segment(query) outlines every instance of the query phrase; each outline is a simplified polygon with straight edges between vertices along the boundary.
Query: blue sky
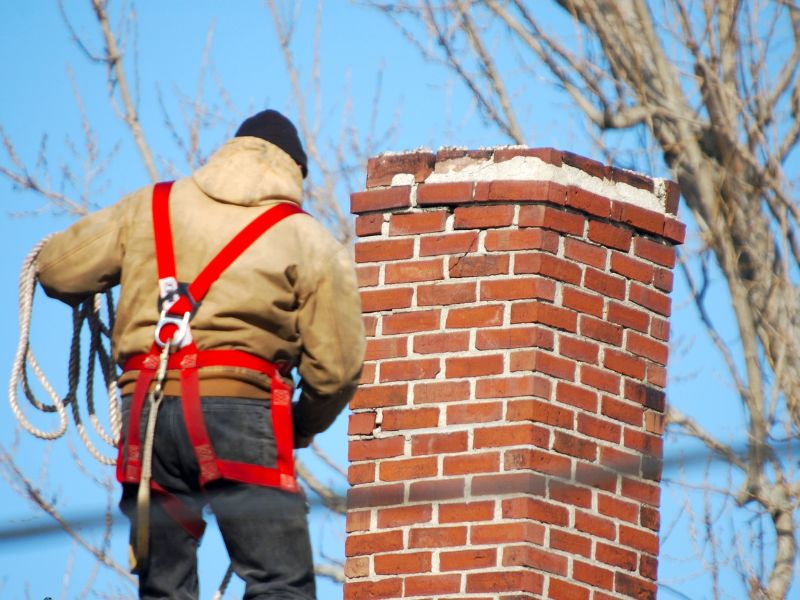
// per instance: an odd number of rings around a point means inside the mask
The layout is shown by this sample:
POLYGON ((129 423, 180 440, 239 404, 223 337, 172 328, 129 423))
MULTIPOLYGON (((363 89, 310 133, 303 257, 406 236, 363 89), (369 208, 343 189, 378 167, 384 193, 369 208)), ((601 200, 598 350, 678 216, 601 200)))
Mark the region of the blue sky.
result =
MULTIPOLYGON (((210 129, 200 140, 206 155, 225 139, 231 125, 267 105, 293 116, 297 114, 267 8, 254 0, 240 0, 222 10, 217 2, 180 0, 167 3, 138 3, 136 35, 139 60, 126 62, 130 78, 136 78, 143 127, 151 145, 156 149, 163 175, 169 174, 165 164, 173 161, 179 174, 189 172, 164 125, 158 98, 159 90, 173 119, 180 119, 180 95, 193 97, 209 27, 213 26, 214 38, 210 55, 214 74, 203 81, 211 105, 221 106, 215 86, 222 84, 231 100, 225 123, 210 129)), ((82 163, 70 154, 68 141, 82 147, 81 119, 74 90, 78 90, 103 154, 119 147, 108 169, 92 188, 91 201, 100 207, 149 181, 141 161, 109 102, 104 66, 90 62, 73 43, 54 3, 11 0, 0 4, 0 80, 7 82, 0 96, 0 123, 24 162, 34 165, 43 136, 47 139, 48 172, 58 190, 62 165, 78 171, 82 163)), ((377 151, 453 145, 475 147, 503 144, 509 141, 482 122, 463 87, 442 68, 424 63, 384 17, 341 0, 325 4, 321 32, 322 146, 328 149, 344 125, 366 130, 379 69, 383 70, 378 132, 393 126, 393 136, 376 140, 377 151)), ((727 439, 739 439, 739 408, 719 410, 732 395, 713 349, 698 328, 684 287, 676 276, 669 399, 727 439)), ((72 562, 72 542, 64 535, 0 544, 0 598, 57 598, 62 593, 65 570, 75 573, 63 597, 74 598, 93 565, 83 558, 72 562)), ((0 349, 0 367, 10 369, 16 342, 16 295, 18 268, 29 249, 47 233, 66 227, 72 218, 46 210, 38 215, 14 216, 13 212, 37 210, 42 206, 31 194, 17 192, 4 180, 0 180, 2 249, 0 307, 6 323, 0 349)), ((595 157, 596 153, 574 109, 541 77, 518 87, 530 107, 526 126, 531 146, 552 146, 595 157)), ((52 445, 23 437, 17 441, 21 465, 36 477, 46 455, 52 485, 48 488, 70 515, 102 508, 106 497, 93 487, 73 484, 75 465, 65 439, 52 445)), ((672 531, 664 546, 660 572, 663 580, 693 598, 705 596, 705 579, 683 579, 702 569, 671 557, 686 557, 691 544, 681 524, 683 492, 668 486, 663 493, 664 510, 662 531, 672 531)), ((52 380, 64 382, 69 334, 69 311, 40 296, 36 306, 33 345, 52 380)), ((206 596, 218 582, 227 564, 217 536, 210 534, 200 553, 206 596)), ((295 50, 300 70, 306 74, 312 65, 314 5, 303 3, 295 50)), ((343 528, 316 513, 311 520, 315 538, 333 555, 341 555, 343 528)), ((98 30, 86 3, 65 3, 76 32, 99 48, 98 30)), ((0 522, 29 514, 26 504, 0 482, 0 522)), ((347 459, 343 418, 321 442, 341 464, 347 459)), ((13 417, 7 408, 0 408, 0 441, 7 448, 17 443, 13 417)), ((113 542, 114 555, 124 564, 125 529, 116 527, 113 542)), ((731 321, 725 297, 716 293, 717 315, 723 326, 731 321)), ((683 440, 670 440, 666 451, 672 456, 694 448, 683 440)), ((340 202, 346 211, 349 199, 343 194, 340 202)), ((666 475, 678 479, 682 474, 673 470, 666 475)), ((101 575, 97 589, 110 580, 101 575)), ((693 477, 700 469, 690 469, 685 477, 693 477)), ((73 431, 70 444, 80 445, 73 431)), ((554 16, 553 27, 563 26, 554 16)), ((111 477, 110 471, 93 471, 111 477)))

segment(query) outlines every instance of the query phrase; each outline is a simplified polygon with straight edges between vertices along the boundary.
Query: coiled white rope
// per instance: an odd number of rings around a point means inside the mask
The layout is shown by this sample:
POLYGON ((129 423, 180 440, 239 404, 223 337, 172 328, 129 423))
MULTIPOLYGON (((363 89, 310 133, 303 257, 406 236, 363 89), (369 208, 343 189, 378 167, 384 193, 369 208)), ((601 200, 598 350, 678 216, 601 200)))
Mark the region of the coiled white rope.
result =
POLYGON ((19 288, 19 306, 20 336, 12 367, 9 388, 9 400, 12 411, 23 428, 39 439, 54 440, 64 435, 68 425, 67 406, 70 406, 79 436, 90 453, 102 464, 115 465, 115 458, 103 455, 91 440, 81 417, 77 396, 77 392, 80 376, 80 337, 84 322, 88 323, 90 342, 86 383, 87 407, 90 421, 94 430, 104 442, 114 447, 119 439, 121 424, 120 397, 117 389, 115 368, 110 352, 104 345, 104 339, 109 342, 113 325, 114 307, 110 293, 105 293, 109 320, 108 326, 101 321, 102 295, 98 294, 73 310, 73 336, 70 353, 68 378, 69 386, 66 396, 62 400, 45 376, 30 347, 30 333, 33 302, 37 281, 36 258, 43 245, 48 241, 49 236, 37 244, 25 258, 20 275, 19 288), (111 432, 107 432, 96 415, 93 396, 95 361, 99 362, 101 370, 108 393, 108 407, 111 432), (32 406, 43 413, 56 412, 59 420, 57 427, 51 431, 46 431, 33 425, 24 414, 17 399, 20 386, 32 406), (29 366, 53 404, 47 404, 36 398, 30 385, 27 370, 29 366))

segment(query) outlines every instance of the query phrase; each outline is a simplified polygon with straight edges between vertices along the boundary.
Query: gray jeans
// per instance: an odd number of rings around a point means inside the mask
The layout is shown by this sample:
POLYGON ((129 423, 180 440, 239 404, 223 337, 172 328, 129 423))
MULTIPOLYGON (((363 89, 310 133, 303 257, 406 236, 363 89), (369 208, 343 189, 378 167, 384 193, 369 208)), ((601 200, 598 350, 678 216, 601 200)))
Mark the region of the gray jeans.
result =
MULTIPOLYGON (((235 571, 246 583, 244 599, 275 598, 313 600, 316 596, 305 500, 302 494, 290 493, 274 488, 224 481, 214 482, 201 489, 198 483, 199 469, 184 424, 180 398, 165 397, 158 414, 153 453, 153 479, 177 499, 200 520, 206 503, 213 510, 235 571)), ((139 594, 142 599, 196 599, 199 593, 196 552, 199 541, 165 513, 155 494, 151 503, 150 550, 148 566, 139 572, 139 594)), ((202 398, 203 411, 211 442, 220 458, 274 467, 276 454, 268 401, 240 398, 202 398)), ((135 517, 136 485, 124 485, 121 508, 131 520, 131 537, 135 539, 135 517)), ((127 430, 129 397, 123 403, 123 431, 127 430)), ((146 404, 142 416, 142 436, 148 413, 146 404)))

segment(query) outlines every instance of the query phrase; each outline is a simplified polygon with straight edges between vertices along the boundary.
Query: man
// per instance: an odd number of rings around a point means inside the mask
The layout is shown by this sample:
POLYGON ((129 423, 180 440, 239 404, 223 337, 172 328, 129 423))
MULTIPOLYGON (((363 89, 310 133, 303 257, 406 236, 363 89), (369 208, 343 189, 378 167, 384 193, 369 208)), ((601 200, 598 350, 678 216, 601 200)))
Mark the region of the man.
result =
POLYGON ((236 573, 246 581, 246 598, 315 598, 314 579, 304 500, 294 478, 292 447, 307 447, 314 435, 326 429, 355 392, 363 358, 364 336, 354 270, 347 251, 317 222, 299 209, 308 162, 294 125, 279 112, 266 110, 246 120, 235 135, 190 177, 138 190, 117 203, 84 218, 46 243, 38 258, 39 279, 47 294, 74 305, 92 294, 121 283, 112 343, 114 357, 122 367, 123 427, 117 471, 123 486, 122 508, 132 520, 131 538, 142 598, 196 598, 198 594, 196 548, 203 530, 201 511, 206 502, 213 508, 236 573), (301 392, 289 415, 291 370, 296 366, 301 392))

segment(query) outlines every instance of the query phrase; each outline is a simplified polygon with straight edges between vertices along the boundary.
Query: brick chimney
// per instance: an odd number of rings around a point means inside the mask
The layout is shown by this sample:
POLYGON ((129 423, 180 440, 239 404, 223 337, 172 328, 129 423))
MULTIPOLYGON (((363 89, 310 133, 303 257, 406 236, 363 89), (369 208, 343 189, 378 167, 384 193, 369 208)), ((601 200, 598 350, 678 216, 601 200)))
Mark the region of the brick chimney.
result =
POLYGON ((358 239, 355 250, 368 342, 362 387, 352 402, 349 426, 349 483, 344 597, 351 600, 385 598, 563 598, 567 599, 656 598, 662 440, 674 245, 683 241, 685 227, 676 218, 679 190, 673 182, 650 178, 558 150, 512 147, 473 151, 453 150, 382 155, 369 161, 366 190, 351 195, 358 239))

